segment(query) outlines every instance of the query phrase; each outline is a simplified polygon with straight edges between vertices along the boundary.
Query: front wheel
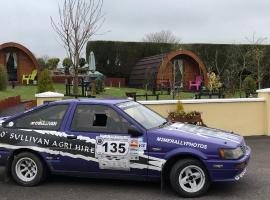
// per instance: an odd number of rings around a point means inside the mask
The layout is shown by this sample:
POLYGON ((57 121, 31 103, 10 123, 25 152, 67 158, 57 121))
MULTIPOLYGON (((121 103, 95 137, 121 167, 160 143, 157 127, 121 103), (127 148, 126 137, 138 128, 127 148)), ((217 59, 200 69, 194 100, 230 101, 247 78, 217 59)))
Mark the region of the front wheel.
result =
POLYGON ((38 158, 35 154, 28 152, 24 152, 15 156, 11 167, 11 173, 14 180, 19 184, 25 186, 34 186, 40 183, 44 178, 46 169, 43 164, 39 157, 38 158))
POLYGON ((170 181, 173 188, 180 196, 187 197, 194 197, 202 195, 207 191, 210 185, 210 182, 207 171, 200 161, 193 159, 184 159, 175 163, 172 168, 170 174, 170 181))

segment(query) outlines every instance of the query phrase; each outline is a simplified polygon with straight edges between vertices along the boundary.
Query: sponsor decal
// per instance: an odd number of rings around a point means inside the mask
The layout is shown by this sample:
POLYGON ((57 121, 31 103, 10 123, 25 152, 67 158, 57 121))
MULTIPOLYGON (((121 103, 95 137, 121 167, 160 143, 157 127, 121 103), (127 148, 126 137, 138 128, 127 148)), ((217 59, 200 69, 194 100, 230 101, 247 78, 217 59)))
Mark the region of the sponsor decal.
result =
POLYGON ((242 142, 241 136, 224 131, 217 129, 204 127, 192 125, 191 124, 175 123, 170 126, 167 127, 168 130, 178 131, 183 132, 189 134, 193 134, 201 137, 208 138, 215 138, 222 139, 233 142, 239 144, 242 142))
POLYGON ((95 151, 94 144, 88 143, 84 138, 72 141, 66 139, 67 134, 63 133, 54 131, 32 130, 6 130, 0 132, 0 148, 4 144, 12 145, 17 146, 33 146, 43 148, 47 148, 51 150, 56 150, 64 152, 71 152, 75 154, 82 154, 86 156, 93 154, 93 156, 95 151))
POLYGON ((128 101, 128 102, 121 103, 117 105, 118 107, 124 110, 130 108, 134 106, 138 106, 139 104, 136 102, 132 101, 128 101))
POLYGON ((36 151, 56 155, 67 156, 73 158, 79 158, 88 161, 98 162, 100 169, 122 170, 139 169, 148 169, 160 171, 165 160, 159 158, 143 155, 147 145, 143 142, 143 138, 134 139, 127 136, 102 135, 95 138, 91 138, 79 135, 76 140, 67 140, 67 134, 63 132, 43 130, 17 129, 5 128, 0 128, 0 147, 10 149, 14 149, 27 148, 36 151), (138 144, 136 146, 132 144, 138 144))
POLYGON ((207 145, 205 144, 203 144, 195 142, 186 141, 175 139, 169 138, 157 137, 157 139, 155 139, 159 142, 174 144, 178 144, 177 145, 189 147, 203 149, 207 149, 207 145))
POLYGON ((96 139, 96 148, 95 157, 98 159, 99 163, 99 167, 102 169, 128 170, 130 170, 130 166, 132 161, 139 160, 139 155, 143 155, 144 154, 144 150, 142 150, 146 147, 146 143, 143 143, 141 138, 139 139, 130 138, 129 136, 120 136, 104 135, 102 136, 97 136, 96 139))
POLYGON ((136 139, 131 139, 130 142, 130 148, 138 148, 139 146, 138 140, 136 139))
POLYGON ((54 121, 47 121, 42 120, 38 121, 30 122, 30 125, 33 126, 57 126, 58 122, 54 121))

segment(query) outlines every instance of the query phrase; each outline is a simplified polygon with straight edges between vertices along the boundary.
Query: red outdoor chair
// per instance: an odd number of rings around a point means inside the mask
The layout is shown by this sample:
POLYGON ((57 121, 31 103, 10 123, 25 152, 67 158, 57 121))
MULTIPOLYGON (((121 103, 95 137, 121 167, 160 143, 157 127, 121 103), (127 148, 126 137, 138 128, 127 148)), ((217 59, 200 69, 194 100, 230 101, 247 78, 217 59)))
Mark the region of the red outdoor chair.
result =
POLYGON ((200 76, 196 76, 196 77, 195 81, 189 81, 189 90, 193 89, 192 88, 192 87, 196 87, 197 92, 200 88, 202 81, 202 77, 200 76))

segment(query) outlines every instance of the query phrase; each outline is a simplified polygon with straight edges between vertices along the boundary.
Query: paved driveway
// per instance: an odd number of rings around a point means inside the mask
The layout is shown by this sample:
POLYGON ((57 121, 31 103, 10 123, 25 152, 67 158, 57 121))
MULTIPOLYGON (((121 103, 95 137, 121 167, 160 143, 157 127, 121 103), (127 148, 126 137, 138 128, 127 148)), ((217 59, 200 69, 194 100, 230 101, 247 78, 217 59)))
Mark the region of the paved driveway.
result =
MULTIPOLYGON (((71 199, 78 200, 84 200, 88 199, 97 200, 107 200, 111 199, 124 200, 133 200, 143 199, 147 200, 156 199, 154 200, 160 199, 164 200, 169 199, 180 199, 169 188, 162 192, 160 190, 159 183, 151 183, 127 181, 105 180, 96 180, 92 179, 76 178, 57 176, 52 176, 43 184, 37 187, 29 188, 18 186, 11 181, 7 183, 4 180, 3 170, 1 168, 0 173, 0 200, 18 200, 26 199, 29 200, 40 200, 63 199, 67 200, 71 199)), ((232 184, 228 183, 221 183, 213 185, 207 195, 199 199, 216 200, 220 199, 225 200, 232 200, 236 199, 241 200, 265 200, 270 198, 270 137, 251 137, 246 139, 249 146, 250 145, 253 151, 251 162, 246 175, 240 182, 232 184)))

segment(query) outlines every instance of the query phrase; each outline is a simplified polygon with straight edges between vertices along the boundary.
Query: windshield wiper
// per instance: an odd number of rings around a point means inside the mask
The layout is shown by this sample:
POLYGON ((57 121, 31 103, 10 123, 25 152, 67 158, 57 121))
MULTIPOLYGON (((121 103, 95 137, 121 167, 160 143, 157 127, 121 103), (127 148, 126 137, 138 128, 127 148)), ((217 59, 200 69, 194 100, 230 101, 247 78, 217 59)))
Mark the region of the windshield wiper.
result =
POLYGON ((159 124, 158 128, 162 128, 166 126, 171 124, 171 122, 167 121, 163 122, 160 126, 159 124))

